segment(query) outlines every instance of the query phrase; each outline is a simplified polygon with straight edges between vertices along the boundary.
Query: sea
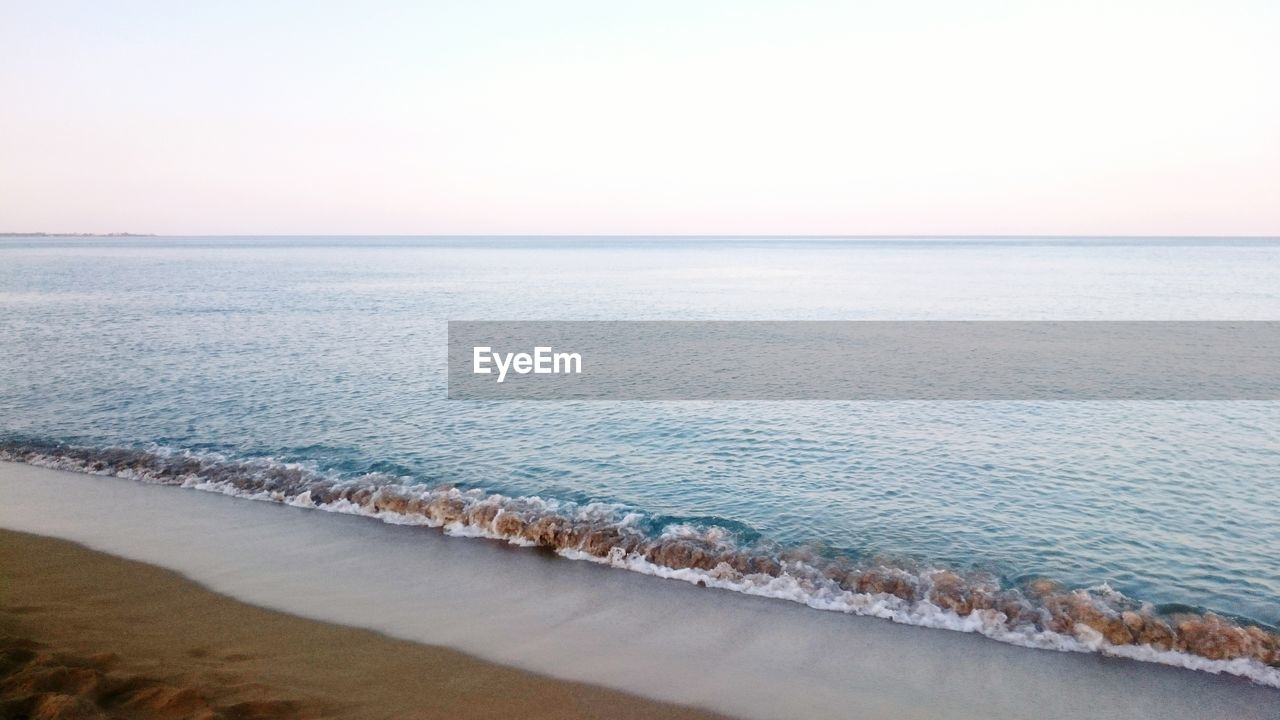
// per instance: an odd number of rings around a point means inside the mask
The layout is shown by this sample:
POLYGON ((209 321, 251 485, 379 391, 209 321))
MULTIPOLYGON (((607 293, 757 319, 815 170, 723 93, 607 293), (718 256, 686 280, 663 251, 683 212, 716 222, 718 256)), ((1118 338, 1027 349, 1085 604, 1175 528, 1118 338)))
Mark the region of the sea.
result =
POLYGON ((390 523, 441 527, 446 534, 548 549, 561 557, 746 594, 790 600, 819 612, 875 616, 906 624, 979 633, 1014 645, 1115 655, 1224 673, 1280 688, 1276 637, 1280 616, 1280 403, 1260 401, 884 401, 465 401, 447 399, 446 322, 454 320, 1280 320, 1280 238, 249 237, 0 237, 0 459, 292 505, 390 523))

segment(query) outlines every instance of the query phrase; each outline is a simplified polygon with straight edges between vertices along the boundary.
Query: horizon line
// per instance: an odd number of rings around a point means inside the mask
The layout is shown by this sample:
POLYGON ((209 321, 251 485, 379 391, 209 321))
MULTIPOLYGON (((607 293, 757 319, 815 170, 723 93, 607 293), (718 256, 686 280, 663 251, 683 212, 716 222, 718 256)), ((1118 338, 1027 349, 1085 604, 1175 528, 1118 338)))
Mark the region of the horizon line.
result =
POLYGON ((519 234, 348 233, 331 234, 309 233, 142 233, 124 232, 102 233, 68 232, 0 232, 0 238, 44 237, 49 238, 101 238, 108 239, 131 238, 413 238, 436 239, 800 239, 954 239, 959 240, 978 239, 1217 239, 1280 240, 1280 234, 1204 234, 1186 235, 1164 234, 887 234, 606 234, 557 234, 553 233, 519 234))

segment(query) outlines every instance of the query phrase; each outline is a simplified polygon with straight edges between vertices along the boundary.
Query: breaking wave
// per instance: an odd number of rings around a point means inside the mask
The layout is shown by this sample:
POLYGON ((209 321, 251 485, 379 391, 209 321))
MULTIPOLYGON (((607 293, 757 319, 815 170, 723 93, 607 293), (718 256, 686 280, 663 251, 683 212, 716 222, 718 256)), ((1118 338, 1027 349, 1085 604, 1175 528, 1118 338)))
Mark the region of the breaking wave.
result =
POLYGON ((1023 647, 1097 653, 1245 677, 1259 684, 1280 688, 1280 633, 1210 613, 1164 613, 1107 588, 1069 589, 1045 577, 1017 586, 1005 586, 993 575, 879 559, 864 561, 822 554, 803 547, 784 548, 743 540, 726 528, 710 523, 664 522, 618 504, 566 502, 536 497, 512 497, 480 490, 420 484, 403 477, 377 473, 348 478, 266 458, 247 460, 171 449, 88 448, 49 443, 2 442, 0 459, 65 470, 112 476, 376 518, 391 523, 436 527, 451 535, 492 538, 518 545, 545 548, 570 558, 741 593, 793 601, 816 609, 879 617, 906 624, 976 633, 1023 647))

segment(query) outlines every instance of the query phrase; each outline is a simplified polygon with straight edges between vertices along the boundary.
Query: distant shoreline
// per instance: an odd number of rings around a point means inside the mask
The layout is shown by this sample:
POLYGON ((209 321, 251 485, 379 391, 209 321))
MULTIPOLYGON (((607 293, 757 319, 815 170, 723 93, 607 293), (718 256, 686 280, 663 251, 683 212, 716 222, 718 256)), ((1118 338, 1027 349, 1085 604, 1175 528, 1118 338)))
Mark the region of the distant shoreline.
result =
POLYGON ((64 233, 56 232, 52 233, 46 232, 0 232, 0 237, 156 237, 156 234, 145 234, 124 232, 112 233, 64 233))

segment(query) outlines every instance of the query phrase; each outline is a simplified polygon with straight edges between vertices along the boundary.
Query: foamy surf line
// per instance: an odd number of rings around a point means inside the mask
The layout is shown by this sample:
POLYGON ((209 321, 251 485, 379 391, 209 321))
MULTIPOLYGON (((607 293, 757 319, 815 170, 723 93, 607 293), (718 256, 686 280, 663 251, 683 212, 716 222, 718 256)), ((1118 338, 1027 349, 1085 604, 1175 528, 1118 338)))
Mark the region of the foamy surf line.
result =
POLYGON ((1241 624, 1211 613, 1163 615, 1146 605, 1103 587, 1069 590, 1045 578, 1021 587, 1002 587, 994 575, 960 574, 948 569, 824 557, 804 549, 741 545, 725 528, 679 523, 653 528, 644 513, 608 503, 578 504, 534 497, 512 497, 481 491, 407 483, 408 479, 374 473, 347 480, 301 465, 264 458, 237 460, 214 454, 166 449, 79 448, 53 444, 0 444, 0 459, 45 467, 183 487, 306 508, 372 517, 390 523, 436 527, 453 536, 490 538, 517 545, 550 549, 563 557, 750 595, 788 600, 816 609, 888 619, 903 624, 975 633, 1021 647, 1096 653, 1248 678, 1258 684, 1280 688, 1280 636, 1261 627, 1241 624))

